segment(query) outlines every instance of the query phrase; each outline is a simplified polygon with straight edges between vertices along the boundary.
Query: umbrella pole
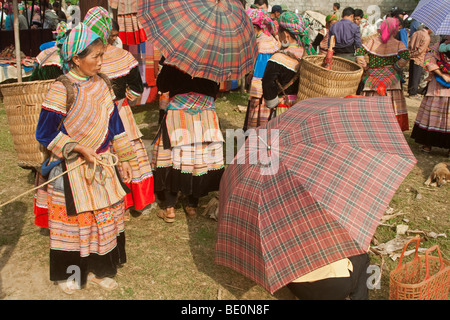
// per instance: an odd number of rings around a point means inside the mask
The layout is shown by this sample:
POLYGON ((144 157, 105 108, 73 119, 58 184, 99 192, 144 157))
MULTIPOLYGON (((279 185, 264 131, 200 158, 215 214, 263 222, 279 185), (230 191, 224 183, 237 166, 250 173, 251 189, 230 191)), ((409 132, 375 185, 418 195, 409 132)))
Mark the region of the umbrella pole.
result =
POLYGON ((17 0, 13 0, 13 4, 14 26, 14 32, 15 44, 16 60, 17 74, 17 78, 18 82, 22 82, 22 76, 21 59, 21 55, 19 31, 19 23, 18 2, 17 0))

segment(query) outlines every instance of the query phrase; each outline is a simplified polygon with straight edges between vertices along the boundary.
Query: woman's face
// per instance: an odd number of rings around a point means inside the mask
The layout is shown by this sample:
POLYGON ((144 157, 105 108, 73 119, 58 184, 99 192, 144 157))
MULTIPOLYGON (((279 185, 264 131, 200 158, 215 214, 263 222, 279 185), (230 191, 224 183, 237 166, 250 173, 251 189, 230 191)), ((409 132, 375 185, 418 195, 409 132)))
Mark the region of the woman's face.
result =
POLYGON ((116 41, 118 37, 119 31, 115 30, 112 30, 109 38, 108 41, 109 44, 113 45, 115 41, 116 41))
POLYGON ((76 55, 74 56, 73 60, 76 66, 76 70, 80 75, 85 76, 93 76, 99 72, 100 72, 103 59, 104 47, 103 43, 98 43, 92 47, 91 51, 86 57, 82 58, 76 55))

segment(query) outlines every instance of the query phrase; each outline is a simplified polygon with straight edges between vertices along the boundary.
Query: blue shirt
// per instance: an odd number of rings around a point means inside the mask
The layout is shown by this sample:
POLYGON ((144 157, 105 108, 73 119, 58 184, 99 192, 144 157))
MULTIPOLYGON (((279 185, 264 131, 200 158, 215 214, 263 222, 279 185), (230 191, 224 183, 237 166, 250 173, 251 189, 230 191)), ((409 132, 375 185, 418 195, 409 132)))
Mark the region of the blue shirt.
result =
POLYGON ((361 46, 361 40, 360 27, 347 19, 344 18, 339 21, 331 26, 330 31, 330 39, 333 34, 335 37, 335 48, 340 49, 349 47, 353 47, 353 51, 361 46))
POLYGON ((406 29, 407 28, 403 28, 399 30, 398 37, 399 38, 398 40, 402 41, 408 49, 408 33, 406 29))
POLYGON ((417 28, 422 24, 419 21, 415 20, 414 19, 411 23, 410 28, 410 32, 409 36, 412 37, 412 36, 417 30, 417 28))

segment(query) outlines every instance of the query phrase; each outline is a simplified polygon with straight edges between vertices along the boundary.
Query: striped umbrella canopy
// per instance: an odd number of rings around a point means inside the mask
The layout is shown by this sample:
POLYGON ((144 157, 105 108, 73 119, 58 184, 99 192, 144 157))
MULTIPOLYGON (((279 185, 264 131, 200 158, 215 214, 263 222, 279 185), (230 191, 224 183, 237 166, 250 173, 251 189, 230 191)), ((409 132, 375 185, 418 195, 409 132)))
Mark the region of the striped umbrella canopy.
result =
POLYGON ((218 226, 215 253, 215 263, 229 267, 251 279, 272 293, 305 274, 338 260, 367 252, 370 242, 384 212, 399 185, 414 166, 416 161, 398 125, 390 97, 341 98, 324 97, 303 100, 250 135, 222 176, 220 187, 218 226))
POLYGON ((450 0, 421 0, 411 15, 411 17, 424 24, 432 30, 434 34, 439 35, 450 35, 450 0))
POLYGON ((138 6, 138 17, 147 35, 154 44, 162 53, 165 58, 165 63, 173 65, 192 76, 209 79, 219 83, 228 80, 238 80, 253 69, 257 54, 256 38, 251 21, 246 14, 242 5, 238 0, 180 0, 174 1, 160 0, 148 1, 140 0, 138 6))

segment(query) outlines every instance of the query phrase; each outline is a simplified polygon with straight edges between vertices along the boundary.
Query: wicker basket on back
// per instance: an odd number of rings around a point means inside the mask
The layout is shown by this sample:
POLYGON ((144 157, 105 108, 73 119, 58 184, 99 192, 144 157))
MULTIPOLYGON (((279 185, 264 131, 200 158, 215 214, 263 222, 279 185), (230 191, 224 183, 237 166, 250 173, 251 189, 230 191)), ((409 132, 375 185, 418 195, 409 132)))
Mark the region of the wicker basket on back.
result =
POLYGON ((15 150, 17 154, 18 165, 23 168, 34 168, 39 170, 43 161, 45 160, 46 154, 44 147, 39 144, 35 137, 37 125, 42 103, 49 88, 55 80, 48 80, 44 81, 36 81, 6 84, 0 86, 1 95, 3 96, 3 102, 6 112, 10 132, 12 136, 15 150))
POLYGON ((333 56, 333 63, 330 70, 322 67, 325 56, 322 54, 303 57, 300 68, 300 75, 298 95, 297 101, 315 97, 343 97, 356 94, 363 72, 363 68, 356 63, 337 56, 333 56))

